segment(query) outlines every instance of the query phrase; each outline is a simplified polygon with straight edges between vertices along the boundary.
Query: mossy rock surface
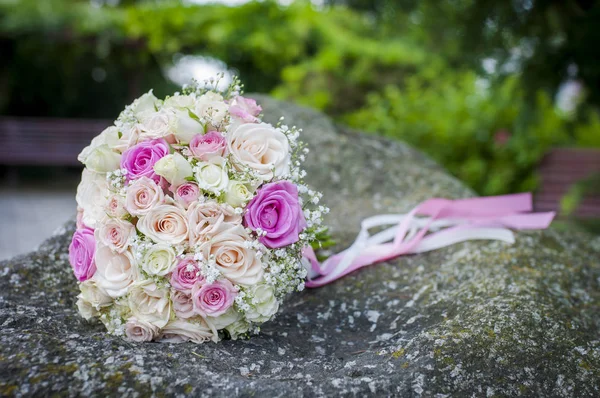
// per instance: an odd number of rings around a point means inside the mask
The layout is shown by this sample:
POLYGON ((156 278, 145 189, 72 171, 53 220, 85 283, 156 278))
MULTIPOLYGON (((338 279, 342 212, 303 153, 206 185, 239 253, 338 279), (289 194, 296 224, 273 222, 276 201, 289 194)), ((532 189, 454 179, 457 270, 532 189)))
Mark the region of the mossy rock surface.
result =
MULTIPOLYGON (((469 242, 427 254, 404 257, 359 271, 333 284, 291 296, 277 318, 264 326, 261 334, 249 340, 225 341, 218 344, 133 344, 104 334, 103 325, 88 323, 78 316, 75 305, 77 286, 68 264, 67 249, 74 226, 70 223, 35 252, 0 263, 0 396, 89 396, 205 395, 228 396, 417 396, 434 397, 457 396, 600 396, 600 240, 583 234, 553 231, 518 233, 516 245, 493 242, 469 242)), ((324 200, 332 210, 327 220, 341 248, 351 242, 363 217, 384 212, 404 212, 424 199, 436 196, 451 198, 472 196, 472 192, 423 155, 405 145, 341 129, 320 113, 260 96, 266 119, 272 123, 283 115, 287 124, 304 127, 304 139, 312 149, 306 167, 314 187, 324 192, 324 200)))

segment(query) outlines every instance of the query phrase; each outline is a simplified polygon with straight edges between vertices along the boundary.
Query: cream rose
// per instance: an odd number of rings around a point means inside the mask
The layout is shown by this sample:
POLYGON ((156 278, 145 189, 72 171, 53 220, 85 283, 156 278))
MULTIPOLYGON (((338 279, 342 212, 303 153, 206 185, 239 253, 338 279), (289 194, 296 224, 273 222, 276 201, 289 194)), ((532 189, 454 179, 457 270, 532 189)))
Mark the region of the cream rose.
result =
POLYGON ((228 149, 232 156, 234 165, 238 170, 242 170, 246 166, 254 170, 263 181, 267 181, 275 177, 283 176, 289 173, 290 153, 290 147, 287 137, 279 130, 269 124, 263 123, 258 124, 252 123, 246 123, 239 126, 228 134, 228 149))
POLYGON ((226 165, 227 163, 225 159, 221 157, 214 157, 205 162, 199 162, 195 170, 196 170, 195 175, 198 182, 198 186, 203 189, 214 193, 218 195, 227 188, 229 181, 226 165))
POLYGON ((164 276, 172 271, 176 263, 176 252, 169 244, 157 244, 152 246, 146 251, 142 257, 140 267, 150 275, 164 276))
POLYGON ((180 153, 176 152, 175 153, 164 156, 154 164, 154 171, 159 175, 165 178, 172 186, 178 186, 186 182, 186 178, 193 176, 192 166, 180 153))
POLYGON ((235 214, 233 207, 226 205, 221 205, 213 201, 208 202, 195 202, 191 204, 187 211, 188 226, 189 234, 189 245, 193 246, 202 242, 217 232, 223 224, 227 224, 240 225, 242 221, 241 215, 235 214))
POLYGON ((129 251, 122 253, 113 253, 109 247, 99 244, 96 251, 95 256, 97 270, 94 276, 97 286, 105 291, 109 296, 114 298, 122 296, 126 294, 130 286, 137 277, 138 272, 133 260, 133 257, 129 251))
POLYGON ((160 341, 168 343, 179 343, 189 341, 196 343, 203 343, 211 340, 217 343, 218 339, 218 335, 215 329, 203 319, 198 317, 192 320, 186 321, 187 320, 176 319, 168 323, 162 330, 160 341))
POLYGON ((137 224, 138 230, 157 243, 165 243, 175 245, 182 243, 188 237, 188 223, 185 211, 179 206, 168 204, 162 204, 153 208, 145 215, 140 218, 137 224))
POLYGON ((169 297, 169 290, 164 288, 159 287, 156 283, 151 280, 138 281, 131 287, 128 299, 129 306, 133 315, 138 319, 152 324, 160 328, 164 327, 169 321, 171 313, 171 301, 169 297))
POLYGON ((155 112, 155 111, 142 112, 138 117, 141 123, 140 130, 140 140, 146 141, 154 139, 167 137, 173 133, 173 118, 171 114, 164 110, 155 112))
POLYGON ((79 207, 83 212, 82 220, 85 225, 91 228, 96 228, 99 222, 105 215, 105 209, 108 199, 108 185, 105 176, 84 168, 81 181, 77 189, 76 200, 79 207))
POLYGON ((147 177, 141 177, 133 182, 127 187, 126 200, 126 207, 128 212, 135 216, 142 216, 148 213, 151 209, 160 204, 164 201, 164 192, 153 180, 147 177))
POLYGON ((135 342, 147 342, 151 341, 158 336, 159 328, 152 324, 148 322, 133 317, 128 319, 125 325, 125 333, 127 340, 135 342))
POLYGON ((275 298, 273 287, 266 284, 258 284, 250 287, 248 294, 253 297, 250 309, 246 311, 246 319, 254 322, 261 323, 270 319, 279 309, 279 301, 275 298))
POLYGON ((95 231, 95 236, 96 240, 102 242, 103 245, 107 246, 112 250, 119 253, 122 253, 126 251, 130 245, 132 240, 136 233, 134 225, 127 221, 119 219, 109 218, 107 217, 95 231))
POLYGON ((225 201, 230 205, 234 207, 240 207, 244 206, 252 199, 253 195, 252 191, 248 187, 247 185, 242 182, 238 181, 230 180, 226 190, 225 197, 225 201))
POLYGON ((263 275, 262 263, 253 249, 247 247, 247 244, 250 239, 242 225, 221 224, 220 228, 214 236, 208 241, 201 244, 200 249, 206 259, 213 255, 216 263, 215 265, 224 277, 237 284, 246 285, 252 285, 258 283, 263 275))

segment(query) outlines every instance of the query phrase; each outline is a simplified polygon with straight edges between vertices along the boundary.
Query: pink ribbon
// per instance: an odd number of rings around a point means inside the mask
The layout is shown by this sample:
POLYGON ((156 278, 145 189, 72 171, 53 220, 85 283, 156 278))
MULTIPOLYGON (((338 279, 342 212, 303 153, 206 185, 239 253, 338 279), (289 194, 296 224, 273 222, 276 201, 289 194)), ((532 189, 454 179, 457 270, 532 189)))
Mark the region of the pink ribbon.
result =
POLYGON ((546 229, 554 218, 555 212, 532 213, 532 200, 530 192, 510 195, 453 200, 434 198, 421 203, 407 214, 401 215, 382 215, 366 218, 361 224, 361 229, 355 242, 347 249, 332 256, 320 265, 312 248, 305 248, 303 254, 310 264, 306 287, 313 288, 328 284, 360 268, 408 254, 421 253, 469 240, 497 240, 514 243, 514 235, 510 229, 546 229), (394 225, 389 228, 372 236, 367 232, 371 228, 384 225, 394 225), (427 216, 419 219, 417 215, 427 216))

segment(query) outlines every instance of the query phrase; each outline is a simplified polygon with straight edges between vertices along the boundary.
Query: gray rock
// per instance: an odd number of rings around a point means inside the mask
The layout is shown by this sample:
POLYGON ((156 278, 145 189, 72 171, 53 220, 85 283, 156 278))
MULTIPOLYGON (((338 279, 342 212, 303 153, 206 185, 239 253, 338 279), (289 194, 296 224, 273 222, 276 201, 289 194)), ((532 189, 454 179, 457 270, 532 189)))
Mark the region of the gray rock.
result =
MULTIPOLYGON (((578 233, 554 231, 519 233, 517 244, 510 246, 500 243, 467 243, 423 255, 409 256, 361 270, 333 284, 291 296, 277 318, 264 326, 261 334, 250 339, 200 345, 132 344, 104 334, 103 326, 82 321, 75 308, 76 284, 67 261, 67 247, 74 227, 71 222, 34 252, 0 264, 0 396, 23 395, 51 395, 144 396, 148 395, 287 396, 373 395, 384 396, 598 396, 600 383, 600 241, 578 233)), ((424 156, 405 145, 340 129, 319 113, 260 96, 267 119, 272 122, 284 114, 287 123, 302 126, 311 149, 307 170, 314 186, 325 193, 325 202, 333 209, 328 220, 341 248, 352 240, 362 217, 383 212, 403 212, 432 195, 453 198, 469 196, 473 193, 424 156)))

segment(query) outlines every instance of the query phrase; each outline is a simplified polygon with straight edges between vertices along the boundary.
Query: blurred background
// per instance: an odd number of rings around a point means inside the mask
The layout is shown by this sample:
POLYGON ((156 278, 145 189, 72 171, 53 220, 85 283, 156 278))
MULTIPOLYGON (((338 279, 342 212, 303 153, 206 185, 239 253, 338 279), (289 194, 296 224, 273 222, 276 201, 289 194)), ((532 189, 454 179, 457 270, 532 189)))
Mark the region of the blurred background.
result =
POLYGON ((428 154, 482 196, 534 190, 537 210, 560 210, 562 217, 557 226, 573 225, 599 233, 600 201, 600 4, 592 0, 274 0, 256 1, 234 0, 0 0, 0 260, 31 249, 75 212, 74 194, 80 171, 75 158, 81 148, 115 118, 127 103, 152 88, 158 97, 174 92, 191 78, 204 79, 218 72, 240 76, 247 92, 260 92, 321 110, 343 125, 404 141, 428 154))

